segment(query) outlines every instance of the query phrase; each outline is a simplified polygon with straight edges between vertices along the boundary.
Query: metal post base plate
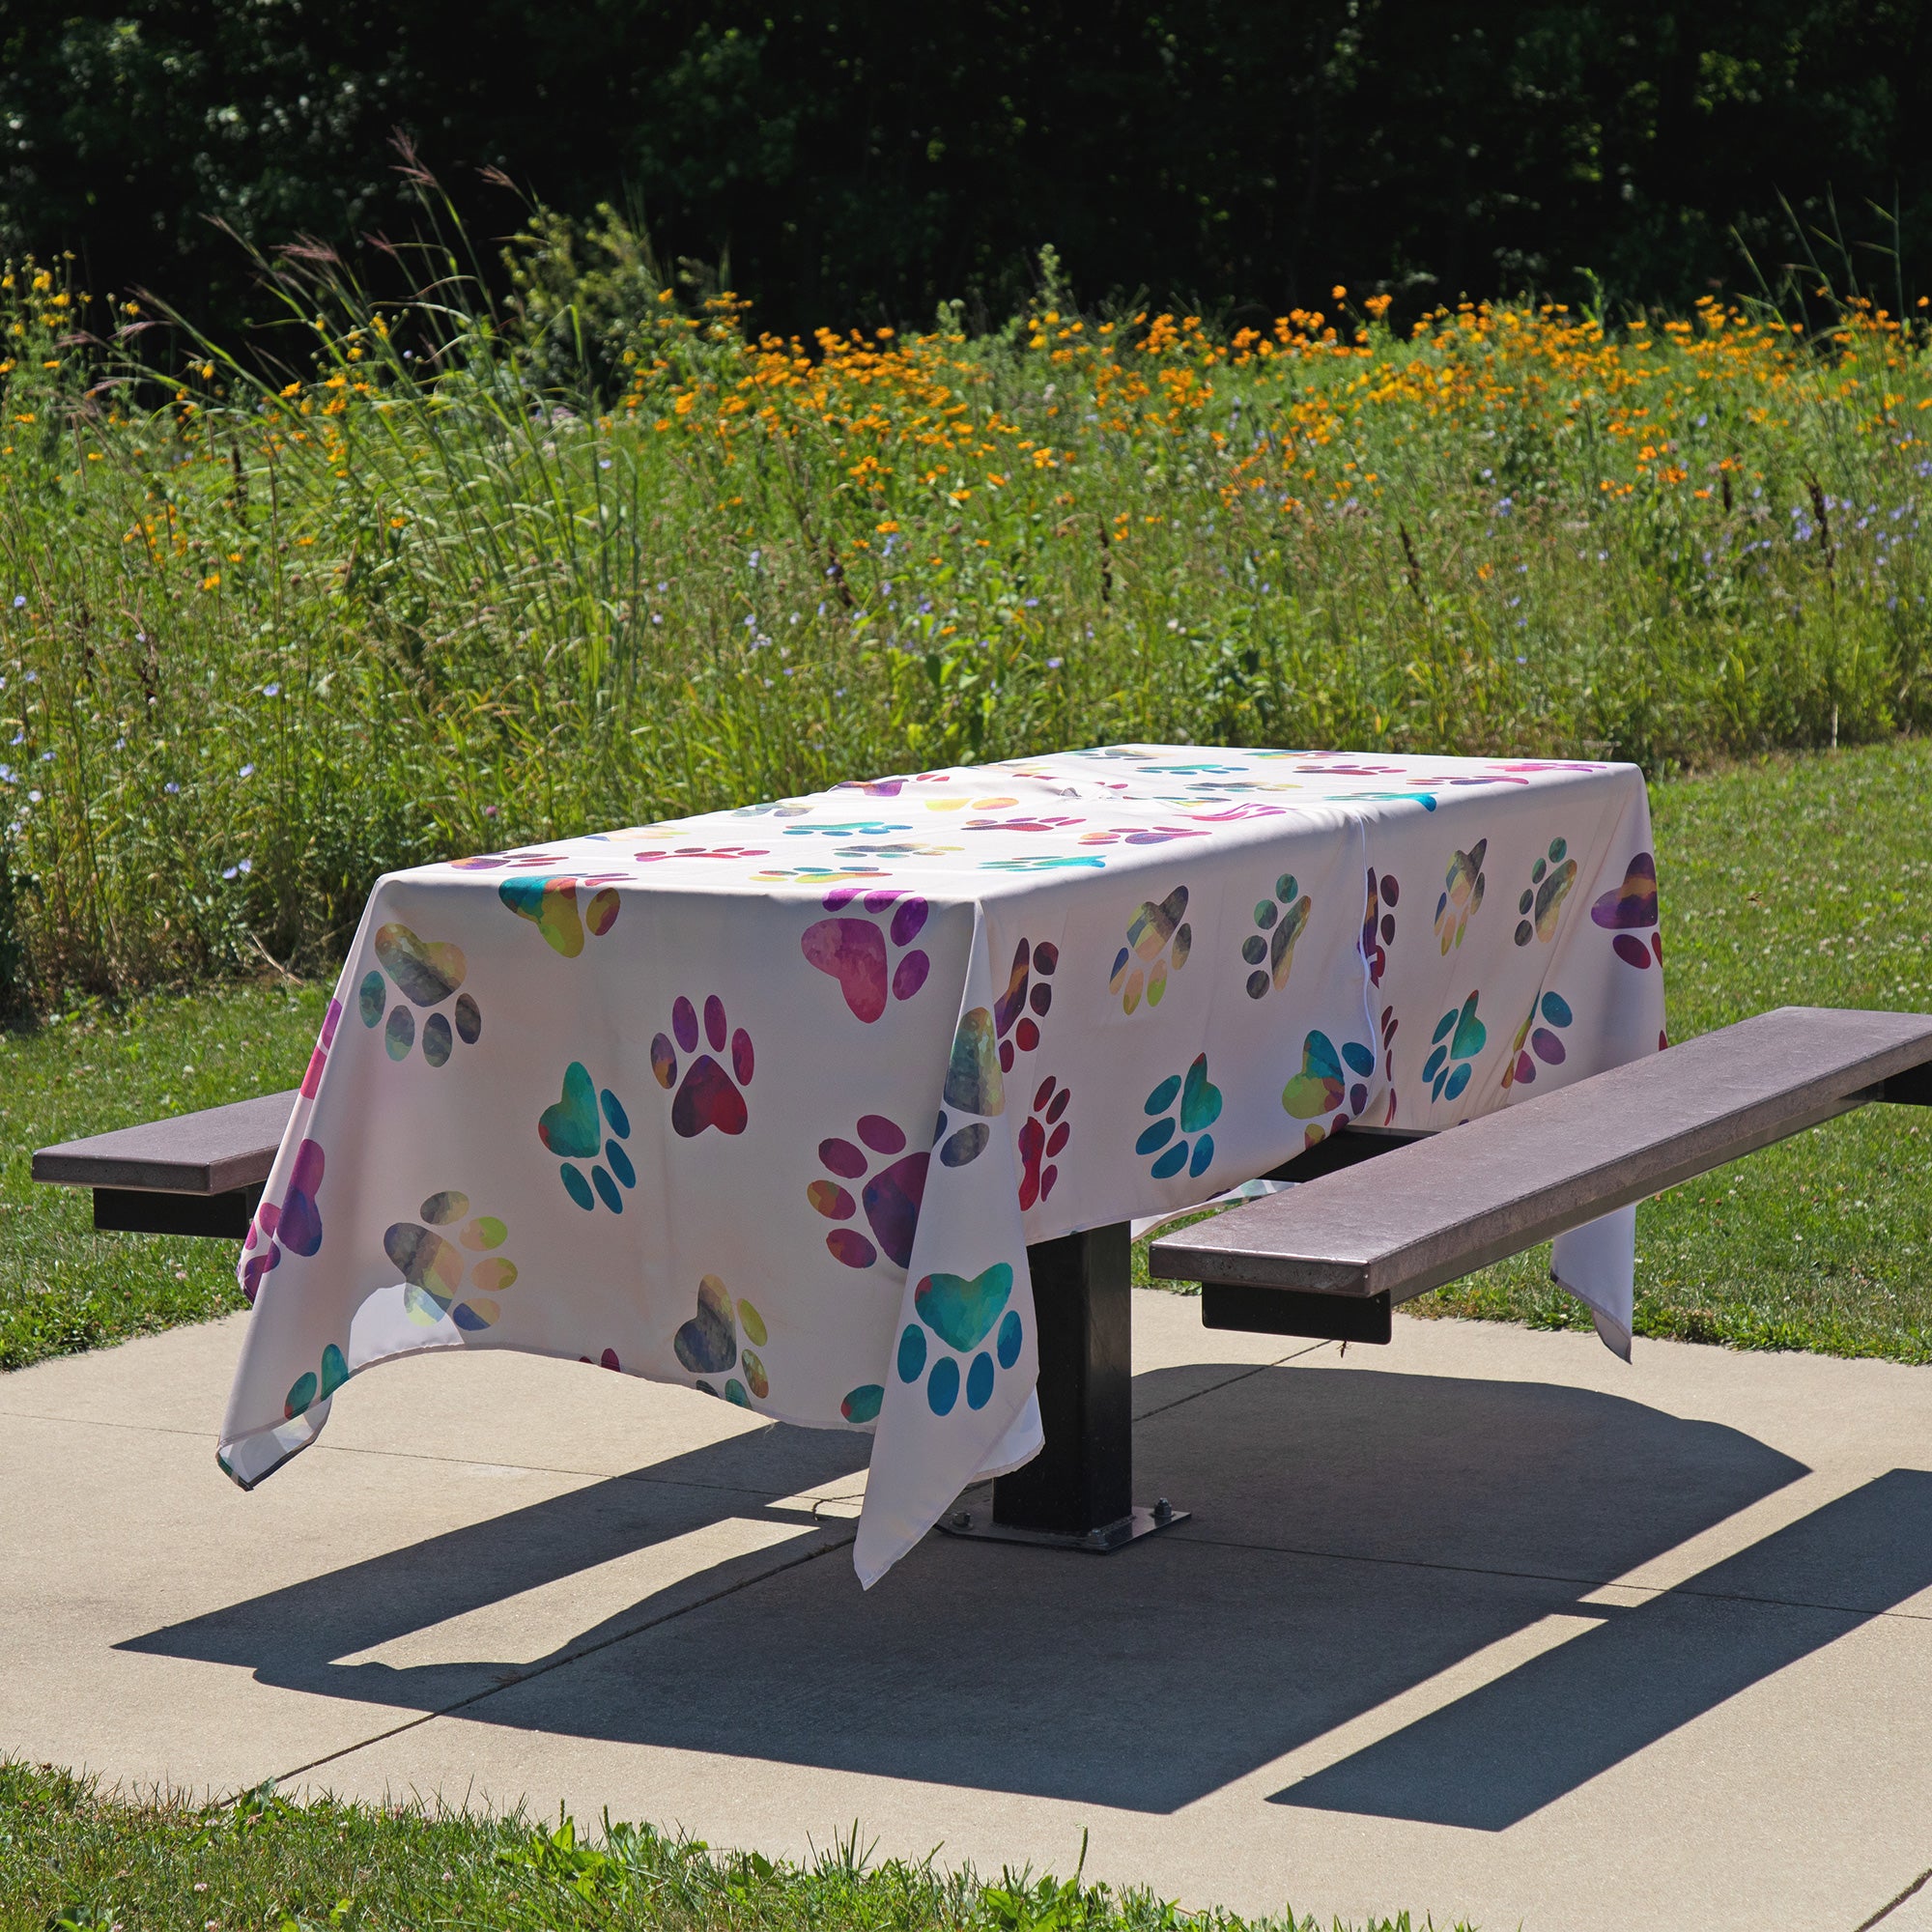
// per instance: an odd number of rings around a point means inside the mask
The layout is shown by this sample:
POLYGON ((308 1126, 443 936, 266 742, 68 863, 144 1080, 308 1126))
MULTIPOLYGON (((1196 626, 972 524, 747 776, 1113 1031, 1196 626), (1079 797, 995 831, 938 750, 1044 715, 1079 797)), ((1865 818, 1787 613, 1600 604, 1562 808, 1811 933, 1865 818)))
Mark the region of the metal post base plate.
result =
POLYGON ((1128 1515, 1112 1523, 1082 1532, 1043 1531, 996 1522, 988 1498, 980 1498, 943 1517, 935 1526, 950 1536, 1104 1554, 1125 1547, 1138 1540, 1189 1520, 1192 1512, 1173 1508, 1164 1498, 1151 1507, 1134 1506, 1128 1515))

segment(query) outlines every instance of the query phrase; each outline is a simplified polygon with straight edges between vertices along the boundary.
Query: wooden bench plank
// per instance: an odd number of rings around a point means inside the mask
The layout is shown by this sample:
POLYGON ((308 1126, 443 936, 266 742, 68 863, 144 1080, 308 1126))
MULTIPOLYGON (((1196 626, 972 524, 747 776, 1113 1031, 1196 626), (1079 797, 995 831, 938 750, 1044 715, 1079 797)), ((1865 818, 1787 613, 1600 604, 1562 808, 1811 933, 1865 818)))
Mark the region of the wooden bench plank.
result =
POLYGON ((1494 1113, 1180 1231, 1153 1244, 1150 1265, 1156 1276, 1349 1296, 1410 1297, 1747 1153, 1876 1099, 1921 1100, 1929 1087, 1916 1071, 1932 1063, 1932 1015, 1785 1007, 1494 1113))
POLYGON ((293 1090, 64 1143, 35 1151, 32 1160, 33 1180, 63 1185, 210 1197, 260 1185, 268 1178, 298 1095, 293 1090))

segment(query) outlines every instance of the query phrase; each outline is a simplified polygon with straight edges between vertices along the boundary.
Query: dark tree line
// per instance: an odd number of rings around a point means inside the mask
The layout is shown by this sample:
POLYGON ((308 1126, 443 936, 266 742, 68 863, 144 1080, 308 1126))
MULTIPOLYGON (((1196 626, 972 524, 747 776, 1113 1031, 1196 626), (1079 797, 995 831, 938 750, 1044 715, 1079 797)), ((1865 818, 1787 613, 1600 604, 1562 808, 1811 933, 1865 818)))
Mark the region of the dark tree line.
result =
POLYGON ((411 224, 389 136, 406 128, 482 235, 513 225, 517 206, 478 174, 494 166, 566 213, 611 201, 642 216, 662 256, 719 261, 770 327, 928 319, 937 300, 960 296, 999 314, 1030 286, 1032 255, 1052 242, 1076 291, 1278 310, 1324 301, 1331 283, 1394 289, 1406 305, 1467 294, 1581 293, 1595 274, 1612 300, 1675 302, 1753 284, 1745 246, 1767 270, 1800 257, 1802 230, 1840 231, 1864 282, 1889 298, 1899 239, 1910 287, 1932 227, 1932 0, 1703 0, 1694 8, 1626 1, 1203 0, 1154 7, 1117 0, 991 0, 926 8, 840 0, 761 8, 731 0, 4 0, 0 7, 0 252, 72 250, 91 288, 152 286, 185 309, 233 323, 250 306, 248 270, 221 223, 266 247, 304 231, 339 242, 411 224))

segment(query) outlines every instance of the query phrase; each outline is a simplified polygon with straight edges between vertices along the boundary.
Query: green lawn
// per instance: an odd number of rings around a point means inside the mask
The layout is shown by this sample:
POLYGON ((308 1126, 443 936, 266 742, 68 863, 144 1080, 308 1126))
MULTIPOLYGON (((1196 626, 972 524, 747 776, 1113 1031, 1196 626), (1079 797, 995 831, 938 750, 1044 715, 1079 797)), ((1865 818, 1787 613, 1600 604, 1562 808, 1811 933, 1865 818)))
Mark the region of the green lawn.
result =
MULTIPOLYGON (((334 1928, 493 1927, 511 1932, 643 1927, 694 1932, 1321 1932, 1316 1920, 1285 1908, 1280 1916, 1250 1921, 1215 1910, 1196 1915, 1144 1892, 1006 1872, 995 1883, 923 1862, 873 1861, 859 1828, 805 1863, 772 1862, 756 1854, 712 1853, 706 1845, 608 1821, 592 1844, 566 1821, 550 1830, 521 1819, 321 1804, 298 1807, 260 1792, 208 1810, 164 1798, 128 1802, 101 1797, 91 1783, 65 1773, 0 1761, 0 1932, 334 1932, 334 1928)), ((1406 1914, 1375 1920, 1364 1932, 1409 1932, 1406 1914)))
MULTIPOLYGON (((1932 1009, 1932 743, 1908 741, 1838 754, 1815 755, 1656 785, 1653 794, 1663 901, 1671 1031, 1679 1038, 1783 1002, 1932 1009)), ((58 1139, 295 1084, 305 1063, 326 990, 276 981, 142 1001, 120 1012, 87 1006, 32 1035, 0 1038, 0 1369, 240 1307, 225 1244, 93 1235, 86 1197, 29 1183, 30 1149, 58 1139)), ((1644 1206, 1639 1214, 1638 1333, 1932 1361, 1932 1186, 1921 1170, 1931 1123, 1905 1109, 1872 1109, 1821 1128, 1644 1206)), ((1414 1304, 1416 1312, 1522 1320, 1538 1325, 1587 1325, 1583 1310, 1547 1281, 1547 1249, 1490 1270, 1414 1304)))

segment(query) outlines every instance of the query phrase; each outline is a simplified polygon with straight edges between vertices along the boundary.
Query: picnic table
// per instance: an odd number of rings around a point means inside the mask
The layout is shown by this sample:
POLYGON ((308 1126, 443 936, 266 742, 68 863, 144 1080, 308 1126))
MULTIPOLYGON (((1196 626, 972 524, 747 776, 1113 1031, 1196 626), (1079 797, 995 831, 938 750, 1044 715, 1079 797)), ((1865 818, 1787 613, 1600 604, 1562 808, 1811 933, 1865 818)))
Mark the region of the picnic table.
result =
MULTIPOLYGON (((220 1436, 220 1465, 247 1489, 316 1438, 344 1384, 380 1362, 437 1349, 519 1349, 696 1388, 765 1417, 875 1435, 854 1565, 867 1587, 985 1476, 1004 1523, 1115 1542, 1124 1487, 1126 1223, 1207 1200, 1349 1135, 1438 1130, 1658 1051, 1664 1037, 1656 879, 1643 781, 1630 765, 1133 746, 884 778, 805 797, 429 866, 383 878, 372 895, 245 1238, 239 1270, 254 1307, 220 1436)), ((1634 1208, 1561 1235, 1555 1272, 1588 1303, 1609 1346, 1629 1353, 1634 1208)))

